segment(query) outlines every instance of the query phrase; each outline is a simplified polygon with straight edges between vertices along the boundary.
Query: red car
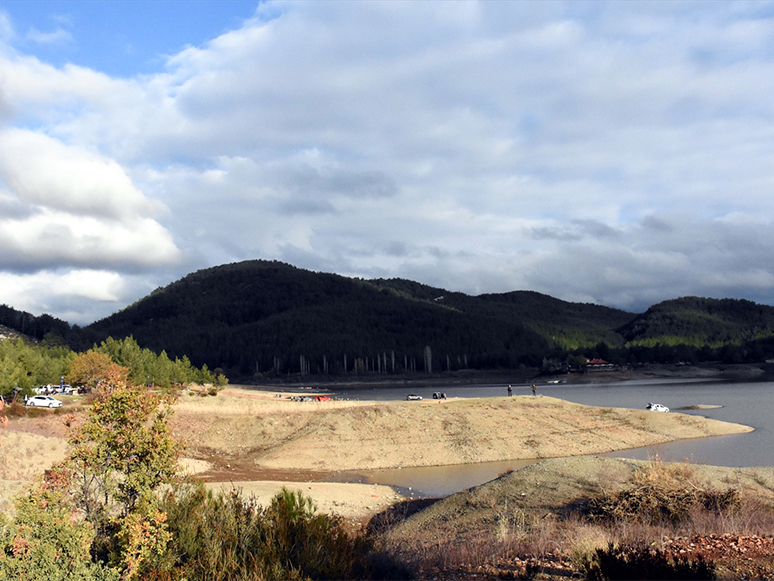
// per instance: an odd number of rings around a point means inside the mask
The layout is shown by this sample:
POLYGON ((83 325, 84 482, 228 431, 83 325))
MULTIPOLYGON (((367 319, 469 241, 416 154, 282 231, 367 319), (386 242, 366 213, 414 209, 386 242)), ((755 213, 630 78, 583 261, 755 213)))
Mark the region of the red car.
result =
POLYGON ((333 401, 331 397, 323 395, 319 395, 314 398, 315 401, 333 401))

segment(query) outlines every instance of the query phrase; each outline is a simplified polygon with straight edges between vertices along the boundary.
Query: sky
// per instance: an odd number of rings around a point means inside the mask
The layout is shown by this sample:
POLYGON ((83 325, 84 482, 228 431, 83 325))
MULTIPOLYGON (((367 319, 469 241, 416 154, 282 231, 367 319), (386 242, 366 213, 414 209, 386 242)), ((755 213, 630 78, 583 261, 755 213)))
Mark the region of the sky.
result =
POLYGON ((660 301, 689 295, 746 299, 774 306, 774 4, 770 2, 426 2, 64 1, 0 1, 0 304, 84 325, 118 311, 154 290, 199 269, 250 259, 280 260, 310 270, 367 278, 399 277, 471 295, 532 289, 568 301, 593 303, 639 312, 660 301))

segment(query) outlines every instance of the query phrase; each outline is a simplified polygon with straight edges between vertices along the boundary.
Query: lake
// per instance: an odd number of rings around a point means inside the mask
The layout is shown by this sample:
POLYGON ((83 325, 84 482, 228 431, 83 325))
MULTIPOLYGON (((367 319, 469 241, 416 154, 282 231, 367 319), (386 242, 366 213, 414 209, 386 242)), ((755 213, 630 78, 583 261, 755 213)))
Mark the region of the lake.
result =
MULTIPOLYGON (((748 425, 756 429, 751 433, 680 441, 637 449, 608 453, 601 456, 646 459, 658 455, 661 459, 733 467, 774 466, 774 382, 708 380, 704 379, 660 379, 590 384, 538 384, 538 393, 585 405, 642 409, 650 402, 665 404, 672 411, 748 425), (680 409, 698 405, 716 405, 720 408, 698 410, 680 409)), ((392 485, 408 496, 444 496, 492 480, 509 469, 516 469, 534 462, 528 460, 452 466, 363 471, 338 475, 336 479, 392 485)), ((425 388, 392 388, 337 390, 336 397, 379 401, 405 399, 408 392, 432 399, 432 392, 445 392, 448 397, 497 397, 507 395, 507 384, 482 386, 456 386, 425 388)), ((531 395, 530 385, 512 385, 514 395, 531 395)))

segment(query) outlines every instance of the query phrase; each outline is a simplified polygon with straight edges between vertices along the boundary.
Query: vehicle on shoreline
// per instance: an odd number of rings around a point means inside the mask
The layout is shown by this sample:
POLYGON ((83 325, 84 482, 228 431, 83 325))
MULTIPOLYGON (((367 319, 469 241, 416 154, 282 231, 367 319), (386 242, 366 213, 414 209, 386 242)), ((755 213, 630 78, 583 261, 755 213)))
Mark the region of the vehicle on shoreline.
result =
POLYGON ((36 395, 27 399, 24 406, 33 407, 40 407, 57 408, 63 405, 61 401, 53 397, 45 395, 36 395))
POLYGON ((423 399, 423 397, 419 395, 415 394, 408 394, 406 398, 407 401, 418 401, 423 399))
POLYGON ((646 405, 646 410, 660 412, 669 412, 669 408, 661 404, 655 403, 648 403, 647 407, 646 405))

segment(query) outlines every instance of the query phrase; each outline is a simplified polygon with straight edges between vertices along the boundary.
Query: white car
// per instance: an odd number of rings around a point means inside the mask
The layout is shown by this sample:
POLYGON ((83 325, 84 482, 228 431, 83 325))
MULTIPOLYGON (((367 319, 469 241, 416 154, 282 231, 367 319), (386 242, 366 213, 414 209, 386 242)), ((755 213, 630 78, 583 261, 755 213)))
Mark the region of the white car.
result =
POLYGON ((669 412, 669 408, 661 404, 655 403, 649 403, 646 407, 647 410, 659 412, 669 412))
POLYGON ((54 397, 41 395, 36 395, 28 398, 25 405, 33 407, 40 407, 57 408, 62 406, 62 402, 54 397))
POLYGON ((416 401, 421 400, 424 398, 422 396, 415 394, 410 394, 405 398, 409 401, 416 401))

